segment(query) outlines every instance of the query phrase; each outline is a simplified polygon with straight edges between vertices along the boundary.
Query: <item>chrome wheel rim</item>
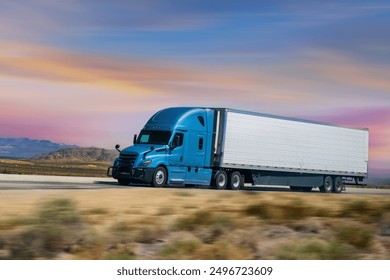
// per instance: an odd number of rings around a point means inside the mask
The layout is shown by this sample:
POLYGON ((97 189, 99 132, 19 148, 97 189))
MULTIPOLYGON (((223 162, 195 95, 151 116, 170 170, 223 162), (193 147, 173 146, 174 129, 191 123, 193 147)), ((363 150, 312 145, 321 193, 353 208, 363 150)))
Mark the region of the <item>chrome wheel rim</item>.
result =
POLYGON ((165 179, 165 175, 163 171, 161 170, 160 170, 156 173, 155 180, 158 185, 162 185, 163 184, 165 179))
POLYGON ((240 179, 238 175, 234 175, 236 176, 233 176, 233 186, 234 188, 238 188, 240 185, 240 179))
POLYGON ((224 177, 221 173, 218 178, 218 185, 222 187, 223 186, 225 185, 226 181, 225 175, 224 177))

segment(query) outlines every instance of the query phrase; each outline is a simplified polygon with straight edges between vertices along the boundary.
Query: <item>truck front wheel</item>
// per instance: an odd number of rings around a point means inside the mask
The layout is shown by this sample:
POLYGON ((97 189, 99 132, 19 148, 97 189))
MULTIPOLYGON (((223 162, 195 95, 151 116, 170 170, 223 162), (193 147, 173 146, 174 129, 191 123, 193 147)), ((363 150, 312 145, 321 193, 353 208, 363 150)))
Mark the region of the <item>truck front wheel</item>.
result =
POLYGON ((227 184, 228 180, 228 177, 226 172, 222 170, 221 170, 217 172, 214 177, 214 187, 221 190, 226 189, 227 184))
POLYGON ((152 181, 152 186, 157 187, 163 187, 165 184, 167 180, 167 172, 165 168, 161 166, 157 167, 153 174, 152 181))

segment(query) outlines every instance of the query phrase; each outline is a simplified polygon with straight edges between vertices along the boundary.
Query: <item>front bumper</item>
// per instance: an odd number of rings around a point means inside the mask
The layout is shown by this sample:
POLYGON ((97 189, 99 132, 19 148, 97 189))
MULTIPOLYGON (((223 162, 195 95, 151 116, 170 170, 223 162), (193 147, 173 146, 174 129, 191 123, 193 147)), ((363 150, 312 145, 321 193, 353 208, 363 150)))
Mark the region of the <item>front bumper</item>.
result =
POLYGON ((152 177, 155 170, 155 168, 133 168, 129 169, 125 172, 121 171, 122 172, 118 172, 119 168, 115 168, 112 166, 110 166, 107 171, 107 176, 112 177, 115 179, 126 179, 130 181, 130 182, 139 183, 148 183, 148 184, 152 182, 152 177))

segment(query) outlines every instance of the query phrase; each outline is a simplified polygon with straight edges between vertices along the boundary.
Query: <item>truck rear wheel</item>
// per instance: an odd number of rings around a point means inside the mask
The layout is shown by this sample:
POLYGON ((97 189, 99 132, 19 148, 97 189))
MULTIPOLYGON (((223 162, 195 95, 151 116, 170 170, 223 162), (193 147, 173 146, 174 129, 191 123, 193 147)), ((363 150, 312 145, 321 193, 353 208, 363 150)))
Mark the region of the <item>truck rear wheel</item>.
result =
POLYGON ((320 187, 320 191, 324 193, 331 193, 333 189, 333 181, 331 177, 330 176, 326 176, 324 179, 324 183, 323 186, 320 187))
POLYGON ((153 174, 152 181, 152 186, 157 187, 163 187, 165 184, 167 180, 167 172, 165 168, 161 166, 157 167, 153 174))
POLYGON ((228 184, 229 189, 234 190, 240 190, 242 188, 243 184, 243 179, 240 173, 241 172, 235 171, 230 174, 229 182, 229 186, 228 184))
POLYGON ((226 189, 226 188, 228 181, 228 177, 226 172, 222 170, 220 170, 215 174, 214 181, 214 187, 221 190, 226 189))
POLYGON ((344 185, 343 187, 343 181, 341 177, 336 177, 334 181, 333 190, 333 192, 337 193, 341 193, 343 189, 344 185))

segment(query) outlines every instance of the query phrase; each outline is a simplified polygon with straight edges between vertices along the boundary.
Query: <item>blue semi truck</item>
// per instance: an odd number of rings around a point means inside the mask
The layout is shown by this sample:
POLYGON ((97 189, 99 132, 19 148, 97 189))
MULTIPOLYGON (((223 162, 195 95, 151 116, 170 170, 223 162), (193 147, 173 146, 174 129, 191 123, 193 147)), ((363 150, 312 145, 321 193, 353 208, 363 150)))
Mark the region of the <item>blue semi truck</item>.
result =
POLYGON ((357 184, 367 177, 368 153, 368 130, 351 128, 323 123, 225 108, 176 107, 164 109, 154 114, 145 125, 139 134, 134 136, 133 145, 121 150, 118 144, 116 148, 120 153, 108 170, 107 175, 117 179, 120 185, 127 185, 131 183, 146 183, 158 188, 167 185, 204 185, 219 189, 241 189, 246 182, 255 185, 287 185, 294 191, 309 191, 317 187, 323 192, 334 192, 339 193, 345 189, 345 182, 352 182, 357 184))

